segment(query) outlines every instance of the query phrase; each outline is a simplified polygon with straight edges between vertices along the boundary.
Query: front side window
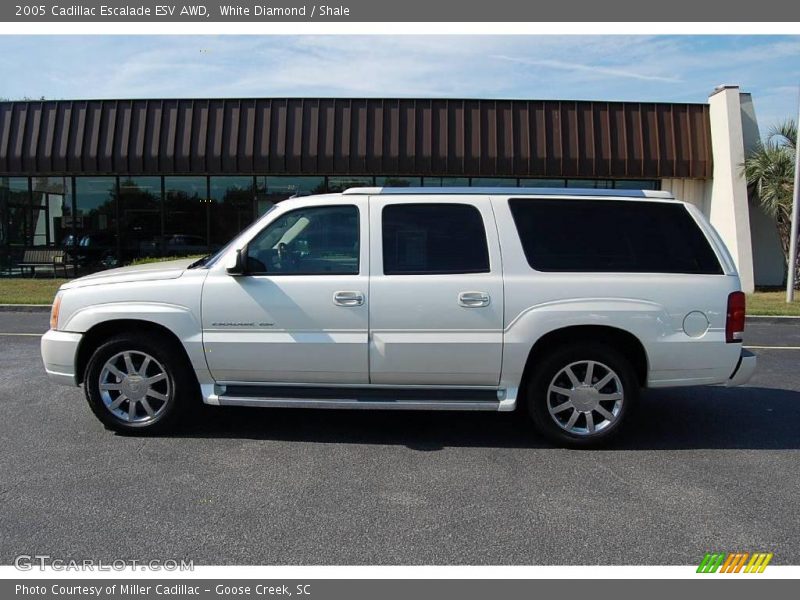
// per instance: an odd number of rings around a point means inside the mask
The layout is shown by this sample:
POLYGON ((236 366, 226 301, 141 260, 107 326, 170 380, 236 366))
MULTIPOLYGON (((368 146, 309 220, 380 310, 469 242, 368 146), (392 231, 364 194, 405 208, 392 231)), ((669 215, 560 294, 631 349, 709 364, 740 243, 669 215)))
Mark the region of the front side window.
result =
POLYGON ((465 204, 426 204, 398 204, 385 206, 382 213, 383 254, 384 275, 481 273, 490 271, 487 241, 481 213, 473 206, 465 204))
POLYGON ((247 269, 249 274, 295 275, 339 275, 346 274, 355 275, 359 273, 359 211, 355 205, 310 207, 294 210, 279 217, 258 234, 247 246, 247 269))

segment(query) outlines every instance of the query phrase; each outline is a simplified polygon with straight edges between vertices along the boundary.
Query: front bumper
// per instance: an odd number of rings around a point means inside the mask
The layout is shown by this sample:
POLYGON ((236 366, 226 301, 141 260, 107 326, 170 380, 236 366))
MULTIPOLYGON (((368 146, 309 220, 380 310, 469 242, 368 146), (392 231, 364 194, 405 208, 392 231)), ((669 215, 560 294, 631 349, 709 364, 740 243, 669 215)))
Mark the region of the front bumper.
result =
POLYGON ((83 334, 50 330, 41 338, 41 354, 45 369, 49 377, 58 383, 65 385, 74 386, 78 385, 76 374, 76 360, 79 345, 83 334))
POLYGON ((733 373, 726 383, 726 387, 732 387, 744 384, 749 381, 756 369, 757 358, 753 353, 746 349, 742 349, 739 362, 733 373))

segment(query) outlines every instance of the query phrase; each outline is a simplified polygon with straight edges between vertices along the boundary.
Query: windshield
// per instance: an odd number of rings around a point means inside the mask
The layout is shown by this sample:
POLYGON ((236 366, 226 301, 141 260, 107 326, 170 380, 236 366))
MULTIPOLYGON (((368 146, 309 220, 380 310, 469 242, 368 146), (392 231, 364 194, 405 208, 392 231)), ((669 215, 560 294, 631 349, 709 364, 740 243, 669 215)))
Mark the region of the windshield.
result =
POLYGON ((261 222, 277 207, 277 203, 269 208, 266 212, 253 223, 236 236, 227 244, 221 249, 215 253, 202 258, 192 264, 189 268, 204 267, 209 268, 215 264, 234 244, 238 239, 253 229, 261 227, 261 222))

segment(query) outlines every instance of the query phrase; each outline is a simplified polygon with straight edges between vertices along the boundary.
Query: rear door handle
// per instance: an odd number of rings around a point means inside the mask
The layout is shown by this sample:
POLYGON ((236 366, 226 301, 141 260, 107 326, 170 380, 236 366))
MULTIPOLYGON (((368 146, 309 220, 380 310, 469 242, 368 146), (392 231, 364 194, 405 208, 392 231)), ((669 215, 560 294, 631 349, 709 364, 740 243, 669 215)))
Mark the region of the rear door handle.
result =
POLYGON ((364 305, 364 294, 358 291, 336 291, 333 296, 334 305, 348 307, 364 305))
POLYGON ((476 307, 484 307, 490 305, 490 297, 488 293, 484 292, 460 292, 458 298, 458 302, 460 306, 469 308, 476 307))

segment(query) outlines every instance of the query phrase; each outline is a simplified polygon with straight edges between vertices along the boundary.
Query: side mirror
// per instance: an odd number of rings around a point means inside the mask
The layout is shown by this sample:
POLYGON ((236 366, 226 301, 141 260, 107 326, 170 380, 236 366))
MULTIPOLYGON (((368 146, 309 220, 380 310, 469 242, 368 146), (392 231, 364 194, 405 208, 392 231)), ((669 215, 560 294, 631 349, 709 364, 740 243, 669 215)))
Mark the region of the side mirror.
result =
POLYGON ((225 268, 230 275, 246 275, 246 265, 247 247, 236 250, 235 254, 229 261, 225 268))

